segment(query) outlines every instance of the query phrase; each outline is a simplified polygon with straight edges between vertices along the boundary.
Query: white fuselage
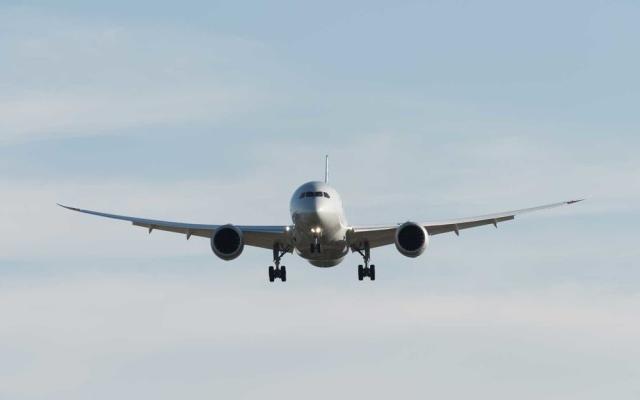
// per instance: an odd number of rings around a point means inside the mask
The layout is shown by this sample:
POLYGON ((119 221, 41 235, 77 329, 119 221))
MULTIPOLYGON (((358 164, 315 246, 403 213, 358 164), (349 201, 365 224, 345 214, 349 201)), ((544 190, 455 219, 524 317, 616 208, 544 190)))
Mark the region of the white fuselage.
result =
POLYGON ((293 241, 296 252, 303 258, 308 260, 312 265, 319 267, 330 267, 338 265, 348 253, 349 247, 347 239, 348 225, 344 213, 342 201, 337 191, 324 182, 307 182, 294 192, 290 204, 290 210, 293 223, 293 241))

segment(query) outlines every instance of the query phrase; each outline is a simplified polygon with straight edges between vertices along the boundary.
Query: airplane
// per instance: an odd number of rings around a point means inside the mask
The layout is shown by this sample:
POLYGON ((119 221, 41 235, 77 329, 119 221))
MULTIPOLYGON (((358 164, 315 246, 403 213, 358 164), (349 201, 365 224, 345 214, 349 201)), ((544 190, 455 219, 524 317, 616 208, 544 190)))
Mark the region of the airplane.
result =
POLYGON ((415 258, 423 254, 429 245, 431 236, 454 232, 458 237, 461 230, 487 225, 492 225, 497 228, 498 224, 510 220, 521 214, 578 203, 584 199, 566 201, 530 208, 466 218, 420 223, 409 221, 400 224, 376 226, 352 226, 347 223, 340 194, 329 183, 329 156, 325 161, 325 180, 308 182, 295 190, 290 202, 292 224, 276 226, 251 226, 227 224, 223 225, 198 224, 164 221, 111 214, 76 208, 58 204, 62 207, 74 211, 119 220, 129 221, 135 226, 147 228, 149 233, 158 230, 184 234, 188 240, 193 236, 209 238, 212 252, 221 259, 227 261, 233 260, 241 255, 246 245, 271 250, 273 254, 273 265, 268 267, 268 277, 270 282, 287 280, 287 267, 281 264, 283 256, 295 252, 315 267, 327 268, 339 265, 350 251, 362 255, 363 263, 358 266, 358 280, 368 278, 373 282, 376 278, 375 265, 371 264, 371 249, 393 244, 400 253, 406 257, 415 258))

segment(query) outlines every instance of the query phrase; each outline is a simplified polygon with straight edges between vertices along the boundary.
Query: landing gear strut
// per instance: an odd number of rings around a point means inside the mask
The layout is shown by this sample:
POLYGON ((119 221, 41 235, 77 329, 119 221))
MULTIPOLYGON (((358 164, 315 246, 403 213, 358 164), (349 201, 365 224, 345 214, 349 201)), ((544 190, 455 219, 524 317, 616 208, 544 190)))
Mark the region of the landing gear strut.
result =
POLYGON ((321 252, 321 248, 319 240, 318 236, 314 237, 314 241, 310 244, 310 251, 312 254, 315 253, 319 253, 321 252))
POLYGON ((370 247, 368 242, 365 242, 364 249, 357 249, 358 253, 363 257, 364 261, 364 266, 359 264, 358 269, 358 278, 361 282, 365 277, 369 277, 371 281, 375 281, 375 265, 369 265, 370 259, 370 247))
POLYGON ((282 282, 286 282, 286 266, 280 266, 280 263, 283 256, 290 251, 290 247, 283 248, 278 244, 276 244, 273 249, 273 255, 275 267, 273 266, 269 266, 268 273, 270 282, 274 282, 278 277, 282 282))

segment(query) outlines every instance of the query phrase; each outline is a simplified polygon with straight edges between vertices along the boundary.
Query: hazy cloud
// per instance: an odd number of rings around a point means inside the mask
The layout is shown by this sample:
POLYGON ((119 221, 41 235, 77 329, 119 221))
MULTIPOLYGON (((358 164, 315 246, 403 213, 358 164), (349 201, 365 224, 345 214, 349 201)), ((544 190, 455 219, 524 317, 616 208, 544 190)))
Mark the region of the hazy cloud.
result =
POLYGON ((36 398, 53 394, 70 399, 92 396, 108 399, 121 388, 141 396, 172 398, 179 392, 195 399, 217 396, 249 397, 259 392, 264 396, 295 397, 320 376, 324 376, 322 389, 308 394, 311 399, 346 392, 380 399, 399 389, 406 398, 419 398, 430 392, 459 398, 470 391, 493 392, 498 384, 502 395, 518 394, 531 399, 544 394, 595 399, 608 390, 628 399, 640 388, 632 379, 640 372, 637 365, 627 362, 638 356, 634 346, 640 327, 635 316, 639 298, 568 287, 548 291, 476 296, 460 294, 398 294, 392 286, 378 287, 376 297, 360 286, 341 291, 325 288, 288 290, 238 282, 215 283, 215 279, 163 277, 152 278, 127 274, 117 278, 104 275, 78 277, 65 281, 51 280, 5 285, 0 296, 0 310, 5 320, 0 331, 0 347, 5 365, 0 382, 0 393, 10 398, 36 398), (456 386, 452 374, 472 374, 463 386, 456 386), (273 384, 272 380, 283 375, 289 382, 283 387, 273 384), (587 362, 578 367, 570 367, 569 360, 587 362), (533 388, 527 383, 533 376, 538 385, 533 388), (242 379, 250 379, 251 385, 241 385, 242 379), (380 382, 376 385, 364 384, 371 379, 380 382))
POLYGON ((252 61, 259 60, 266 69, 268 63, 266 49, 258 43, 236 38, 167 29, 110 24, 106 22, 89 23, 71 18, 56 18, 35 13, 5 12, 0 17, 8 32, 0 41, 0 49, 11 62, 0 66, 2 93, 0 97, 0 143, 4 144, 36 138, 118 134, 127 129, 181 123, 215 123, 230 115, 240 114, 260 108, 262 104, 276 101, 275 96, 267 92, 257 79, 250 83, 228 68, 250 68, 252 61))
POLYGON ((415 398, 636 399, 640 393, 637 313, 640 248, 636 243, 640 198, 637 123, 636 45, 637 7, 574 3, 506 7, 501 3, 442 2, 372 5, 368 3, 307 5, 186 2, 175 5, 115 1, 101 4, 58 1, 54 7, 0 7, 0 272, 0 397, 13 399, 160 398, 415 398), (299 183, 323 177, 323 154, 331 154, 331 183, 341 192, 351 224, 372 224, 460 217, 583 197, 589 200, 572 207, 535 214, 501 225, 434 237, 426 254, 418 259, 402 258, 392 246, 373 251, 379 277, 375 284, 356 281, 357 254, 349 256, 339 268, 317 269, 297 257, 286 257, 290 282, 270 286, 265 276, 271 252, 250 248, 234 263, 215 259, 206 240, 161 232, 148 233, 125 222, 105 220, 60 209, 55 202, 109 212, 186 222, 272 224, 289 223, 288 198, 299 183))

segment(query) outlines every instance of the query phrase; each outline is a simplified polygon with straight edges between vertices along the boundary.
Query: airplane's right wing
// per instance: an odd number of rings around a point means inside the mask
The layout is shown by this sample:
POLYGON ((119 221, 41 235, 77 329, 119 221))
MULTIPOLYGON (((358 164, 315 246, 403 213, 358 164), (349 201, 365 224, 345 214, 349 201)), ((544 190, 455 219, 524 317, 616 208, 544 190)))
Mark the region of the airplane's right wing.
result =
MULTIPOLYGON (((92 215, 131 222, 135 226, 147 228, 150 233, 155 230, 184 234, 188 239, 192 236, 197 236, 211 238, 216 230, 223 225, 196 224, 156 220, 112 214, 82 209, 61 205, 60 206, 69 210, 92 215)), ((236 226, 243 234, 244 243, 249 246, 271 249, 278 243, 285 245, 289 241, 288 226, 248 226, 240 225, 236 226)))

